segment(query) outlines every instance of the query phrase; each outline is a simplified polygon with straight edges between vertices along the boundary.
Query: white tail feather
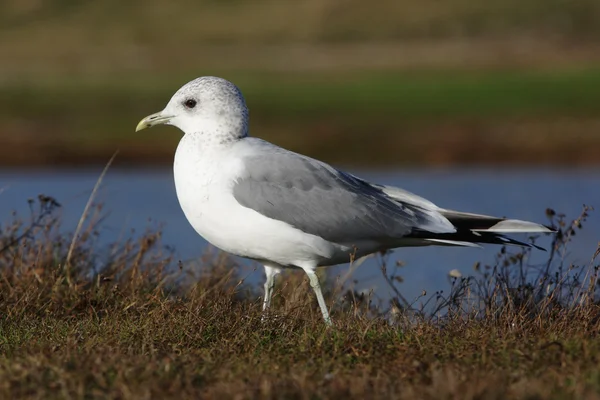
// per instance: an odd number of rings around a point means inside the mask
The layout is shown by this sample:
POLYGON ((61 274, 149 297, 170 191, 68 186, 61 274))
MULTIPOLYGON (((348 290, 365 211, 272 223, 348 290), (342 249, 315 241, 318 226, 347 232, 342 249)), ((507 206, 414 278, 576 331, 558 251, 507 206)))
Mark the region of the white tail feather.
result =
POLYGON ((527 221, 511 219, 507 219, 499 222, 492 226, 486 229, 472 229, 472 231, 477 232, 511 233, 537 233, 535 232, 544 233, 549 233, 554 232, 545 226, 535 223, 527 221))
POLYGON ((450 246, 469 247, 479 248, 483 248, 484 247, 476 243, 461 241, 450 240, 440 239, 424 239, 428 242, 432 242, 435 244, 450 246))

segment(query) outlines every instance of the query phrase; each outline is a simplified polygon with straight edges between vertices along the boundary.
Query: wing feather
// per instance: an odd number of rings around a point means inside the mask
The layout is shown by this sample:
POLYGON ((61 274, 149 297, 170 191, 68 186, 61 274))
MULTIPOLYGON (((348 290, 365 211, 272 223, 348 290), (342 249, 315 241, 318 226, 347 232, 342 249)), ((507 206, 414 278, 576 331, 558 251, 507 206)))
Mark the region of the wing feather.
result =
POLYGON ((333 242, 350 244, 359 241, 370 240, 384 243, 393 242, 411 233, 414 229, 439 233, 448 233, 456 231, 448 220, 435 210, 430 210, 392 199, 385 194, 382 189, 352 175, 345 173, 317 160, 277 148, 278 152, 271 149, 263 154, 255 154, 244 158, 244 175, 235 182, 233 189, 233 195, 240 204, 270 218, 283 221, 305 232, 316 235, 333 242))

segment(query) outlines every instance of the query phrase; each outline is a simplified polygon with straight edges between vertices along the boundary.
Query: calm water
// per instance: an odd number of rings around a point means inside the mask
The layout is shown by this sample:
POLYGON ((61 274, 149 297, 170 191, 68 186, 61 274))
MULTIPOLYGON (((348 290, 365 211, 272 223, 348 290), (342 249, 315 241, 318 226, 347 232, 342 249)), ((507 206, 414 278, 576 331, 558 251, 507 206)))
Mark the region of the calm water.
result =
MULTIPOLYGON (((583 203, 600 207, 600 170, 554 170, 451 169, 445 170, 351 171, 364 178, 380 183, 399 186, 421 195, 446 208, 545 222, 544 209, 550 207, 574 217, 579 215, 583 203)), ((98 197, 109 213, 100 235, 108 242, 132 228, 139 232, 155 223, 164 223, 163 236, 165 244, 173 246, 179 259, 186 261, 198 257, 205 250, 206 242, 197 235, 189 225, 179 207, 175 194, 171 170, 110 171, 104 181, 98 197)), ((10 220, 12 210, 27 213, 27 199, 42 194, 53 196, 63 205, 64 230, 73 230, 99 174, 100 170, 27 172, 0 171, 0 222, 10 220)), ((474 262, 492 263, 499 247, 490 245, 483 249, 431 247, 397 250, 391 260, 402 260, 406 266, 401 270, 405 281, 401 286, 404 296, 414 299, 423 289, 432 294, 435 290, 448 288, 447 272, 456 268, 466 275, 471 274, 474 262)), ((570 249, 569 261, 587 263, 600 240, 600 214, 592 214, 570 249)), ((361 289, 374 289, 379 297, 386 298, 390 292, 381 278, 381 273, 373 262, 367 262, 360 267, 354 277, 359 280, 361 289)), ((262 271, 250 272, 248 278, 251 282, 263 282, 262 271)), ((532 262, 544 261, 545 253, 537 251, 533 253, 532 262)), ((334 272, 343 273, 347 266, 338 266, 334 272)), ((539 243, 547 247, 549 239, 543 237, 539 243)))

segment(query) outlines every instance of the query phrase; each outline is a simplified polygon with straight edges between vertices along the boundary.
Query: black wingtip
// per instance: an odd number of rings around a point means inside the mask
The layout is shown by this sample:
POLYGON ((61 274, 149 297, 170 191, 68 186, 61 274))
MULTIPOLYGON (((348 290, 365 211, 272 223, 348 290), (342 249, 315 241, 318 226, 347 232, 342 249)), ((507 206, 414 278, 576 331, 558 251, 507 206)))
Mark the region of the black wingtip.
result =
POLYGON ((528 245, 531 247, 533 247, 537 249, 542 251, 547 252, 547 249, 545 248, 532 243, 528 245))

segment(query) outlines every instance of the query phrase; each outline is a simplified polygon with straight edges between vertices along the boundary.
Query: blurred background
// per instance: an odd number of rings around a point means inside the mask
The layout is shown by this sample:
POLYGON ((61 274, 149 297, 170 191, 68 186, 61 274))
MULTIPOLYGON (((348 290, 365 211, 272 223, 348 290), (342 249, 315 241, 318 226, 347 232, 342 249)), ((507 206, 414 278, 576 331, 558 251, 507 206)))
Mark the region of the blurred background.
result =
MULTIPOLYGON (((200 75, 217 75, 235 82, 243 91, 251 112, 251 133, 285 147, 324 160, 378 182, 403 186, 445 207, 544 221, 544 209, 550 206, 575 217, 585 202, 593 205, 600 197, 600 2, 596 0, 497 0, 481 2, 466 0, 322 0, 266 1, 220 0, 145 1, 3 0, 0 4, 0 209, 7 218, 13 209, 26 209, 26 199, 39 193, 55 196, 62 204, 66 227, 75 224, 103 165, 116 150, 120 151, 97 199, 107 204, 106 241, 112 240, 125 228, 141 229, 150 218, 164 224, 165 240, 174 246, 182 259, 192 259, 202 252, 202 243, 186 222, 175 197, 170 168, 180 132, 163 126, 135 134, 134 129, 140 118, 162 109, 177 88, 200 75)), ((405 251, 401 255, 425 283, 441 271, 470 266, 474 261, 493 258, 493 253, 451 249, 405 251), (425 272, 414 265, 433 265, 425 272)), ((588 260, 600 236, 600 219, 596 220, 574 249, 573 256, 588 260)))
POLYGON ((245 94, 252 113, 252 133, 282 145, 339 163, 371 166, 408 165, 459 165, 472 164, 583 165, 597 163, 600 136, 600 3, 595 0, 511 0, 476 2, 465 0, 382 0, 367 3, 361 0, 279 0, 145 1, 5 0, 0 3, 0 132, 1 138, 0 159, 3 165, 79 165, 93 162, 103 164, 116 148, 122 149, 116 163, 168 165, 180 135, 172 130, 152 130, 140 137, 132 132, 138 119, 163 107, 176 89, 189 80, 204 74, 220 75, 237 83, 245 94))

